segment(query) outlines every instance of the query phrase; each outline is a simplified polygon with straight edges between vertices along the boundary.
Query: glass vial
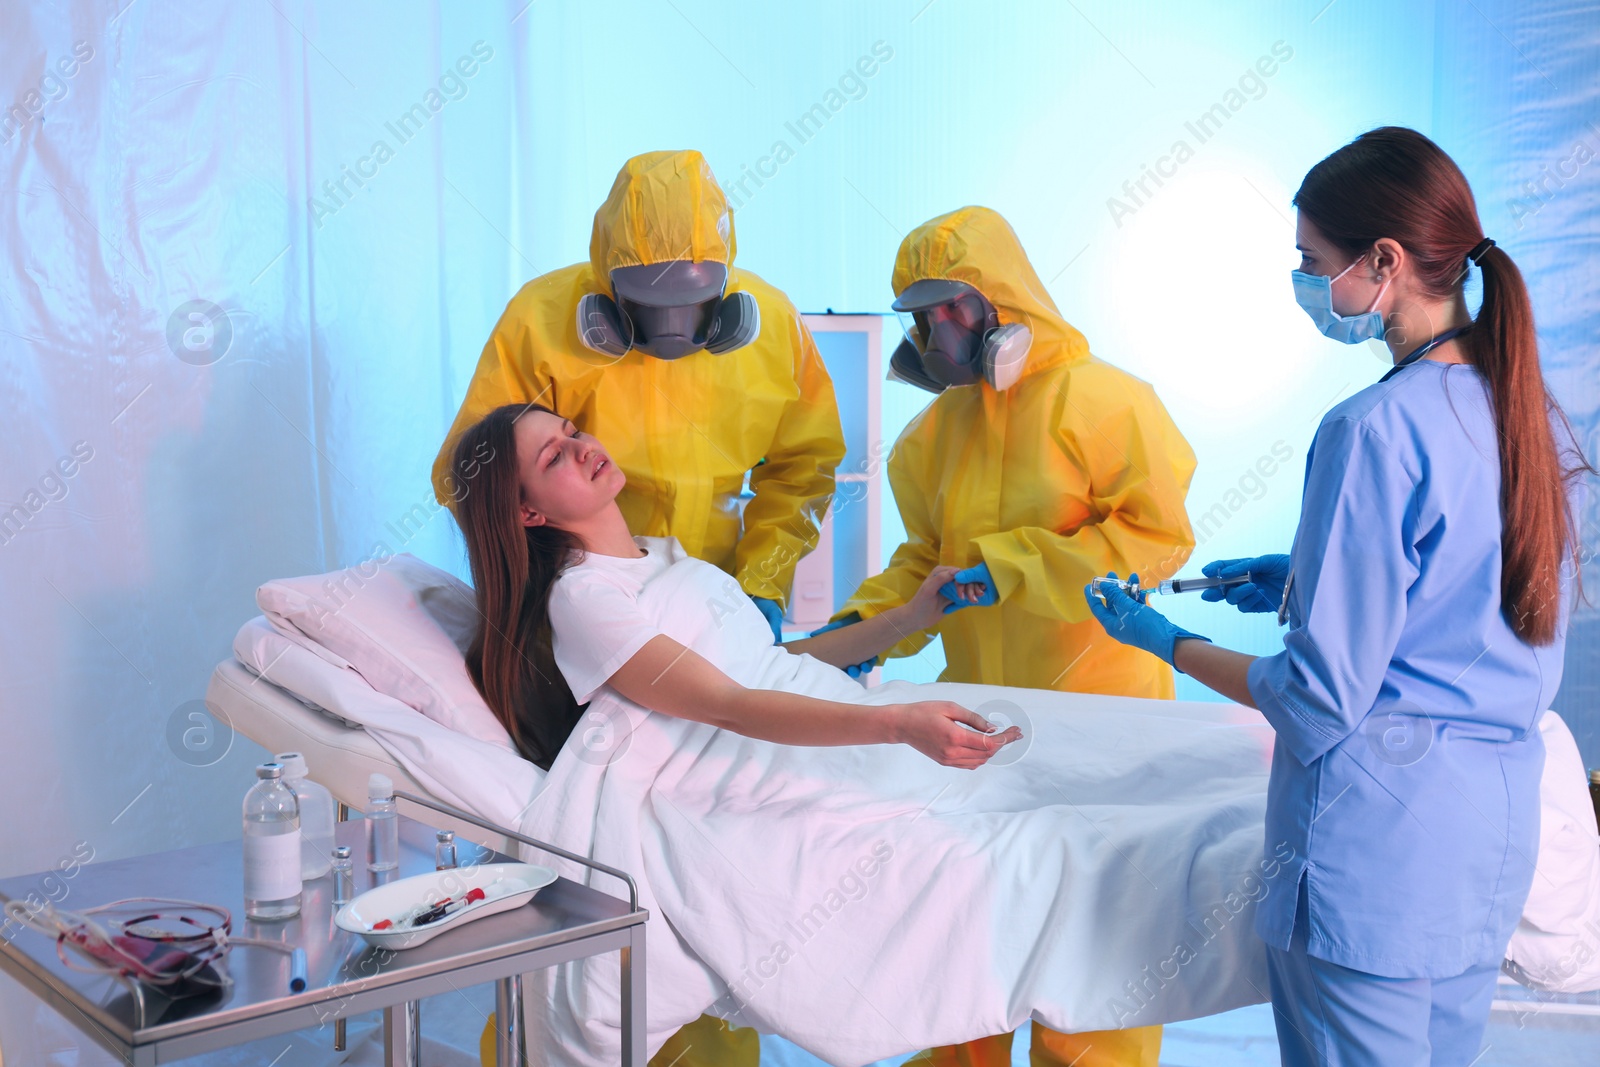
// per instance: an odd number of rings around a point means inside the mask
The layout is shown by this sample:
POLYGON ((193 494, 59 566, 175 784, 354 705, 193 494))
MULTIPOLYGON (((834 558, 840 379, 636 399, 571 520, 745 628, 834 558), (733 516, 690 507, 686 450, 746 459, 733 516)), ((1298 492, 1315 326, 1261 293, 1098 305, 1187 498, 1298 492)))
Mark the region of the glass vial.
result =
POLYGON ((246 794, 243 806, 244 910, 247 919, 257 921, 278 921, 299 915, 302 899, 300 818, 295 794, 282 782, 282 765, 270 761, 256 768, 257 781, 246 794))
POLYGON ((454 831, 441 830, 436 833, 436 870, 455 869, 458 865, 454 831))
POLYGON ((374 773, 369 777, 369 801, 365 814, 368 850, 367 870, 374 872, 395 870, 398 866, 399 852, 398 819, 393 793, 392 781, 384 774, 374 773))
POLYGON ((332 904, 336 909, 348 903, 354 894, 354 865, 349 846, 341 845, 333 848, 331 866, 334 882, 334 893, 332 904))

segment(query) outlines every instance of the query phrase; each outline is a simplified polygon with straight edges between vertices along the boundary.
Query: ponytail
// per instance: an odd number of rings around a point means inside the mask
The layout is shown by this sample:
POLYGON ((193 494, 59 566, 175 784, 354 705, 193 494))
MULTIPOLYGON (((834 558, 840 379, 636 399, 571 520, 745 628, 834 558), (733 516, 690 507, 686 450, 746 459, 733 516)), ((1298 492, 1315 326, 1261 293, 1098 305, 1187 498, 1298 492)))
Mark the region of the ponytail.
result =
POLYGON ((1532 309, 1523 276, 1510 256, 1490 242, 1476 260, 1482 272, 1483 294, 1478 316, 1463 343, 1489 387, 1495 419, 1501 474, 1502 553, 1501 592, 1504 613, 1517 636, 1532 645, 1547 645, 1555 640, 1561 605, 1560 571, 1570 559, 1581 587, 1580 546, 1566 488, 1566 479, 1592 467, 1579 454, 1577 467, 1563 468, 1552 426, 1552 415, 1557 416, 1573 440, 1564 412, 1548 393, 1540 368, 1532 309))
POLYGON ((1385 236, 1397 241, 1414 261, 1419 285, 1433 298, 1459 297, 1471 262, 1482 268, 1483 296, 1479 314, 1460 342, 1488 385, 1494 415, 1501 477, 1501 597, 1503 614, 1517 636, 1531 645, 1548 645, 1556 639, 1561 613, 1561 572, 1565 564, 1579 565, 1581 550, 1567 492, 1567 480, 1594 469, 1584 458, 1564 414, 1546 389, 1540 366, 1532 310, 1523 276, 1509 256, 1483 236, 1470 187, 1458 167, 1435 143, 1416 131, 1396 126, 1371 130, 1318 163, 1307 174, 1293 202, 1337 247, 1354 257, 1385 236), (1573 448, 1572 466, 1564 466, 1551 422, 1559 419, 1573 448))

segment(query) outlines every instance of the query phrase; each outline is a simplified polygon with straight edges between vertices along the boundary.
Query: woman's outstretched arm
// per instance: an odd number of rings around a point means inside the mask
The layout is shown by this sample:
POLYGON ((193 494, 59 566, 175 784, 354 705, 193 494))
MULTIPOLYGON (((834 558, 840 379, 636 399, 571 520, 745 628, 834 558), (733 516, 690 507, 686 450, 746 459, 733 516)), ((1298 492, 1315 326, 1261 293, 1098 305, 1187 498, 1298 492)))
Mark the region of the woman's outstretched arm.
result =
MULTIPOLYGON (((951 566, 934 567, 910 601, 866 619, 802 639, 784 643, 782 647, 788 651, 806 654, 837 667, 853 666, 881 654, 914 633, 937 626, 945 609, 952 601, 940 594, 940 588, 953 580, 958 568, 951 566)), ((982 583, 969 583, 957 587, 964 599, 975 601, 984 589, 982 583)))
POLYGON ((995 734, 995 726, 972 711, 950 702, 934 701, 876 707, 829 701, 780 691, 749 689, 737 683, 697 653, 662 634, 651 639, 611 676, 607 684, 625 698, 654 711, 735 731, 750 737, 789 745, 822 746, 906 743, 943 765, 972 769, 981 765, 1004 745, 1022 736, 1016 726, 995 734))

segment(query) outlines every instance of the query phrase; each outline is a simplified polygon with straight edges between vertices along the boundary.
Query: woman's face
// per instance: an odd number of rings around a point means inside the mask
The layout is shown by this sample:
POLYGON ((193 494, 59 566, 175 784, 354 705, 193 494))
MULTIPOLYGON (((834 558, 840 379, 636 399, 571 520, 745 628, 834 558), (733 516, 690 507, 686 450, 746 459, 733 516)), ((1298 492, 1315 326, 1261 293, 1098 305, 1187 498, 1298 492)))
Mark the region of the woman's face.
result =
POLYGON ((519 520, 526 526, 549 524, 562 528, 571 528, 612 503, 627 479, 594 437, 579 432, 570 421, 546 412, 530 410, 515 421, 515 435, 520 488, 519 520))
POLYGON ((1358 315, 1372 308, 1382 285, 1374 279, 1377 273, 1373 260, 1377 259, 1377 250, 1355 257, 1349 256, 1327 239, 1311 220, 1299 212, 1296 230, 1296 247, 1302 255, 1298 270, 1308 274, 1336 277, 1331 286, 1333 310, 1343 316, 1358 315))

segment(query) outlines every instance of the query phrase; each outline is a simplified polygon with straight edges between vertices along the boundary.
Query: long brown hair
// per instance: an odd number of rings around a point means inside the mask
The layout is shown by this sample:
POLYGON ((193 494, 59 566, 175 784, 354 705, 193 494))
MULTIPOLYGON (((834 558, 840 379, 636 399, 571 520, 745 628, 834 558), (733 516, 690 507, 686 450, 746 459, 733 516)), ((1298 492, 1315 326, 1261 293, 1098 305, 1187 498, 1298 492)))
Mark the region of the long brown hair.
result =
POLYGON ((549 592, 561 571, 582 554, 583 545, 576 535, 549 525, 524 526, 517 517, 520 489, 514 429, 516 419, 532 411, 555 413, 539 404, 513 404, 495 408, 460 436, 453 455, 456 478, 451 488, 452 508, 466 542, 480 620, 479 629, 466 653, 467 666, 476 686, 523 756, 547 771, 587 705, 578 705, 554 661, 548 609, 549 592))
POLYGON ((1483 293, 1478 315, 1460 343, 1488 385, 1496 426, 1501 474, 1501 608, 1516 635, 1532 645, 1549 644, 1555 639, 1561 608, 1560 571, 1566 559, 1578 568, 1580 546, 1566 488, 1566 480, 1592 468, 1578 451, 1575 466, 1563 468, 1551 420, 1559 417, 1576 449, 1565 415, 1548 392, 1541 371, 1531 304, 1521 272, 1505 251, 1485 241, 1472 193, 1463 173, 1443 150, 1419 132, 1404 127, 1383 127, 1367 132, 1321 161, 1307 173, 1293 203, 1335 245, 1353 257, 1368 250, 1380 237, 1395 239, 1413 260, 1422 289, 1437 300, 1460 294, 1471 264, 1467 257, 1474 250, 1482 273, 1483 293))

